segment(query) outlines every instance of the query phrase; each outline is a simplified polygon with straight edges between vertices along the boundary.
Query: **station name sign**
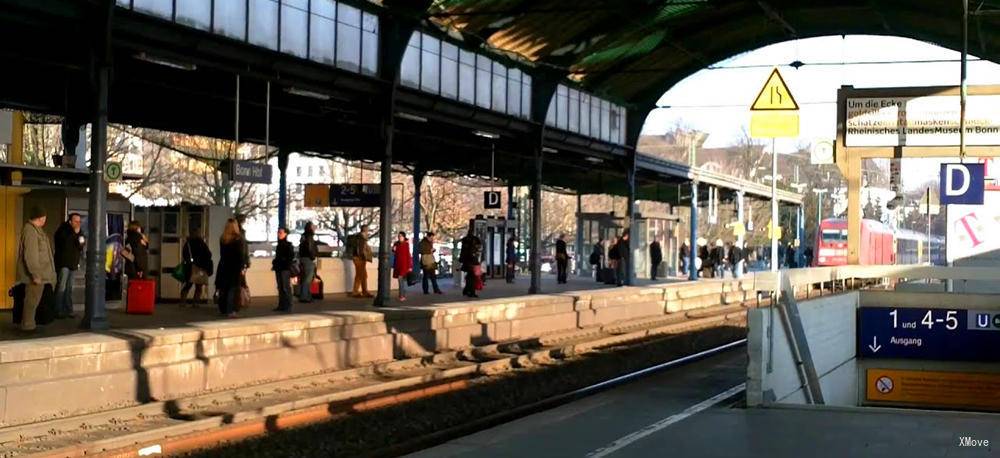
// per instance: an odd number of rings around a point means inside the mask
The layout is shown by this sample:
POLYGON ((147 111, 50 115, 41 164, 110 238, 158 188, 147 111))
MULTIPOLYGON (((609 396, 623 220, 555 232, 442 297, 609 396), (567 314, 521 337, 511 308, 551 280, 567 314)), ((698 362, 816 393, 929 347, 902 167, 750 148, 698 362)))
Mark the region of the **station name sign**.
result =
MULTIPOLYGON (((960 97, 956 95, 939 96, 851 97, 846 98, 846 124, 844 132, 844 142, 847 147, 945 146, 955 146, 959 144, 960 119, 960 97)), ((967 103, 965 133, 967 146, 1000 146, 1000 95, 969 95, 967 103)))
POLYGON ((381 184, 371 183, 353 183, 349 184, 305 184, 305 192, 304 201, 306 207, 378 207, 381 203, 382 188, 381 184))
POLYGON ((272 182, 272 166, 267 163, 260 163, 248 161, 236 160, 232 162, 232 180, 238 182, 269 184, 272 182))
POLYGON ((991 311, 958 309, 918 308, 861 307, 858 313, 858 355, 862 358, 893 359, 913 359, 951 361, 975 361, 996 362, 1000 360, 1000 310, 991 311))

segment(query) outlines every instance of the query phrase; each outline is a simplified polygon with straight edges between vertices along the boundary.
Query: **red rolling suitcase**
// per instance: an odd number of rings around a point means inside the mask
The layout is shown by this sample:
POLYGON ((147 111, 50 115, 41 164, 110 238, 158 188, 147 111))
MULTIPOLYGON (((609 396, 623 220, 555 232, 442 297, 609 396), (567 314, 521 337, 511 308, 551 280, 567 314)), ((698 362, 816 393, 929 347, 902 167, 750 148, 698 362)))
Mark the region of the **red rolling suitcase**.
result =
POLYGON ((310 286, 310 291, 312 298, 317 299, 323 299, 324 293, 324 288, 323 281, 317 274, 313 280, 310 286))
POLYGON ((156 286, 155 280, 136 279, 128 280, 126 307, 126 313, 133 314, 152 314, 155 306, 156 286))

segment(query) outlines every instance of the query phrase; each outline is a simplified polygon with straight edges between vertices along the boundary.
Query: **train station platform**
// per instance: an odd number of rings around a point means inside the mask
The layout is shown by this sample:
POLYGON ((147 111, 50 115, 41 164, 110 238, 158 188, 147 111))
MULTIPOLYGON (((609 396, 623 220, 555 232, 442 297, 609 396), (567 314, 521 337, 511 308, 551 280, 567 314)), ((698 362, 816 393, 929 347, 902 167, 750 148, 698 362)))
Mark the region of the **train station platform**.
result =
MULTIPOLYGON (((722 308, 721 320, 757 303, 753 276, 741 280, 669 281, 617 288, 578 278, 562 286, 549 279, 543 284, 546 294, 525 295, 526 279, 509 286, 501 281, 489 281, 480 299, 463 298, 452 285, 441 285, 446 294, 426 296, 412 292, 405 306, 371 308, 369 300, 336 297, 281 315, 270 312, 274 304, 261 300, 240 319, 216 319, 213 307, 192 309, 164 303, 155 316, 111 316, 113 329, 103 332, 85 332, 0 342, 0 427, 31 423, 274 381, 469 348, 475 346, 592 330, 599 333, 609 324, 627 329, 682 317, 709 307, 722 308), (52 396, 65 391, 72 386, 71 396, 52 396)), ((73 332, 75 324, 65 320, 45 332, 73 332)))
MULTIPOLYGON (((130 315, 119 309, 108 310, 109 320, 113 329, 131 329, 155 327, 169 328, 185 326, 194 323, 231 319, 219 315, 217 306, 208 299, 196 307, 181 307, 176 301, 158 304, 153 315, 130 315)), ((407 301, 401 302, 396 299, 396 290, 392 291, 389 309, 441 306, 457 302, 468 302, 469 298, 462 296, 461 287, 455 285, 452 278, 440 278, 439 285, 443 294, 423 294, 420 283, 407 288, 407 301)), ((0 341, 35 339, 80 333, 79 319, 62 319, 38 328, 35 332, 27 333, 20 332, 11 322, 10 310, 0 312, 0 341)), ((376 312, 383 309, 372 306, 372 299, 353 298, 344 293, 327 294, 312 303, 301 303, 293 299, 293 313, 316 313, 330 311, 365 311, 376 312)), ((520 277, 511 285, 502 279, 488 280, 484 290, 479 291, 480 300, 489 300, 526 295, 530 278, 520 277)), ((567 284, 558 284, 553 276, 542 276, 543 293, 557 293, 609 288, 608 286, 588 278, 569 276, 567 284)), ((277 306, 277 296, 254 297, 250 308, 240 311, 239 318, 257 318, 277 315, 271 310, 277 306)), ((682 278, 657 279, 655 285, 686 280, 682 278)), ((636 286, 655 284, 648 280, 636 279, 636 286)), ((77 304, 77 314, 82 315, 82 304, 77 304)))

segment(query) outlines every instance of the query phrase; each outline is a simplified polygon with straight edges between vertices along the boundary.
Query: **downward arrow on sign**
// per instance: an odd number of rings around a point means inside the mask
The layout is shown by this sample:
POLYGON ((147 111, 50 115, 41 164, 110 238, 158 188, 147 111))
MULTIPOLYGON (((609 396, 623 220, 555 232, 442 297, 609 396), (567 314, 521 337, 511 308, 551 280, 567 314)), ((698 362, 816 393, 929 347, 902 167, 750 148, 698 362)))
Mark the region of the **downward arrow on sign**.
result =
POLYGON ((872 353, 877 353, 877 352, 881 347, 881 346, 877 344, 877 336, 873 336, 873 344, 870 344, 869 347, 871 349, 872 353))

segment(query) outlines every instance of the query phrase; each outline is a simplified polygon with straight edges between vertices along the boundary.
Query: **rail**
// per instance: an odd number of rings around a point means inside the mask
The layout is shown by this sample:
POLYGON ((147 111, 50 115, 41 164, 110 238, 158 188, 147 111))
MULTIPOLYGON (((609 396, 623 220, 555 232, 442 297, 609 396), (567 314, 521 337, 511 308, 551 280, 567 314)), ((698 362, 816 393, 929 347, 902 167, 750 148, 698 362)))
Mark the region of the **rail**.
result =
POLYGON ((916 280, 991 281, 1000 279, 1000 268, 986 267, 956 267, 917 265, 854 265, 844 266, 785 269, 778 272, 756 272, 752 274, 753 289, 759 292, 770 292, 779 289, 779 274, 786 276, 793 288, 829 283, 835 287, 839 284, 848 289, 848 282, 871 281, 881 282, 916 280))

